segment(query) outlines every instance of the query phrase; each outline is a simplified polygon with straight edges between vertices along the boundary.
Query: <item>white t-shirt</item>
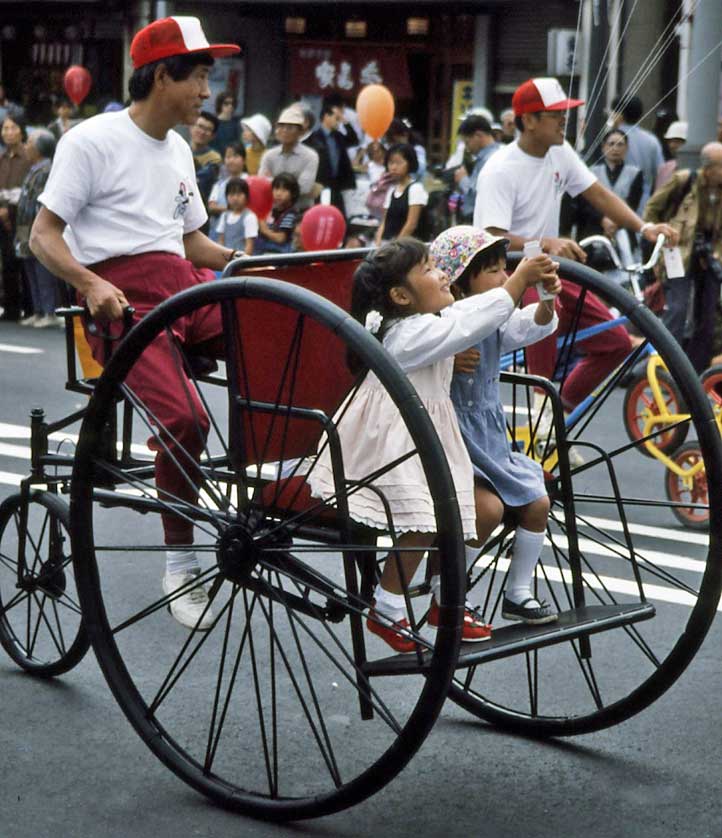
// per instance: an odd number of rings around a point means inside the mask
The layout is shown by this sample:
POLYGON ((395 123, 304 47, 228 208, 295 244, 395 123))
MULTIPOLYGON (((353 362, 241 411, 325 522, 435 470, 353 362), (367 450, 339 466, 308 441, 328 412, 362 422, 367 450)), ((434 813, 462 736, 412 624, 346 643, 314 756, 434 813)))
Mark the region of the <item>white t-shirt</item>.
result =
POLYGON ((172 129, 162 141, 152 138, 135 124, 126 110, 94 116, 76 126, 59 141, 48 181, 38 201, 66 222, 64 237, 74 257, 84 266, 113 257, 159 251, 185 256, 182 235, 195 231, 205 223, 207 216, 196 182, 192 153, 187 143, 172 129))
MULTIPOLYGON (((420 182, 416 181, 409 186, 408 197, 408 206, 419 205, 426 206, 429 198, 428 194, 423 186, 420 182)), ((390 205, 392 196, 397 197, 401 197, 406 187, 402 188, 397 186, 391 186, 388 191, 383 204, 384 209, 388 209, 390 205)))
POLYGON ((568 143, 551 147, 543 158, 531 156, 522 151, 516 140, 492 155, 479 174, 473 221, 474 226, 482 228, 496 227, 526 239, 558 236, 561 202, 564 191, 573 198, 587 189, 597 180, 568 143))

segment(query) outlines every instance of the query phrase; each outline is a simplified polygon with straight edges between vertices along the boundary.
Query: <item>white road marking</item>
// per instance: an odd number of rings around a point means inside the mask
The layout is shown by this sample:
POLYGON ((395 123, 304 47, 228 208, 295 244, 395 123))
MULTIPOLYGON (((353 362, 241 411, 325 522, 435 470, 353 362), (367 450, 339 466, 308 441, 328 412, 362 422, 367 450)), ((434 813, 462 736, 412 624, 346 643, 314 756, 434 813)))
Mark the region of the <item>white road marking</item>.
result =
POLYGON ((16 486, 19 486, 21 481, 26 475, 22 475, 4 471, 0 471, 0 484, 16 486))
POLYGON ((10 344, 0 343, 0 352, 19 354, 44 354, 45 350, 38 348, 10 344))

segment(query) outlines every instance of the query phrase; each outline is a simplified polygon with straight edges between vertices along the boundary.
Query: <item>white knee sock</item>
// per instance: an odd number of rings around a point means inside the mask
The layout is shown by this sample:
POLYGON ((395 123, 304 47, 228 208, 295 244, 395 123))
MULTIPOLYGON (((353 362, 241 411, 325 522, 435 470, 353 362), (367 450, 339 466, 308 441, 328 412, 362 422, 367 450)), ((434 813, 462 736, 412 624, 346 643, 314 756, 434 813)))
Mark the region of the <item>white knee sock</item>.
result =
POLYGON ((407 616, 406 602, 403 594, 395 594, 387 591, 378 583, 374 592, 374 597, 375 603, 374 610, 393 621, 399 621, 403 619, 407 616))
POLYGON ((519 526, 516 530, 512 556, 505 591, 505 596, 517 605, 532 595, 531 587, 536 565, 542 550, 545 534, 544 532, 531 532, 519 526))
POLYGON ((194 549, 178 550, 167 549, 166 554, 166 574, 177 574, 200 570, 200 564, 194 549))

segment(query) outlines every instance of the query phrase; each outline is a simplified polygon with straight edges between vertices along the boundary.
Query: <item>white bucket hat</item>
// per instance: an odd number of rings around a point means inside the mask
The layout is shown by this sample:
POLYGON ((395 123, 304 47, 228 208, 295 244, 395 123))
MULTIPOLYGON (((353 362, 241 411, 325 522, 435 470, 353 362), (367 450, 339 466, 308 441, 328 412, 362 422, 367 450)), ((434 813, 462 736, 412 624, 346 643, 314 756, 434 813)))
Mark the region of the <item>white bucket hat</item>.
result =
POLYGON ((272 127, 270 121, 263 115, 259 113, 241 120, 241 125, 248 128, 259 140, 262 145, 266 146, 271 133, 272 127))

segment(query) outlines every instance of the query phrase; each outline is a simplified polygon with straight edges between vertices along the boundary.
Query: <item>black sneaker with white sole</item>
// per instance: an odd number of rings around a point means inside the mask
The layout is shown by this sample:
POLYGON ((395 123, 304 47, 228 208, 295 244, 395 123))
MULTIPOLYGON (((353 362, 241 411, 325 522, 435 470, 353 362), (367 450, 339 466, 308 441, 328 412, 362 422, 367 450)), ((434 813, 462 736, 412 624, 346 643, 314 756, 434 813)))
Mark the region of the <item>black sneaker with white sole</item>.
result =
POLYGON ((529 597, 518 604, 513 602, 505 596, 502 603, 502 619, 514 621, 522 621, 527 624, 538 625, 553 622, 558 619, 558 614, 554 607, 545 600, 538 601, 535 597, 529 597))

